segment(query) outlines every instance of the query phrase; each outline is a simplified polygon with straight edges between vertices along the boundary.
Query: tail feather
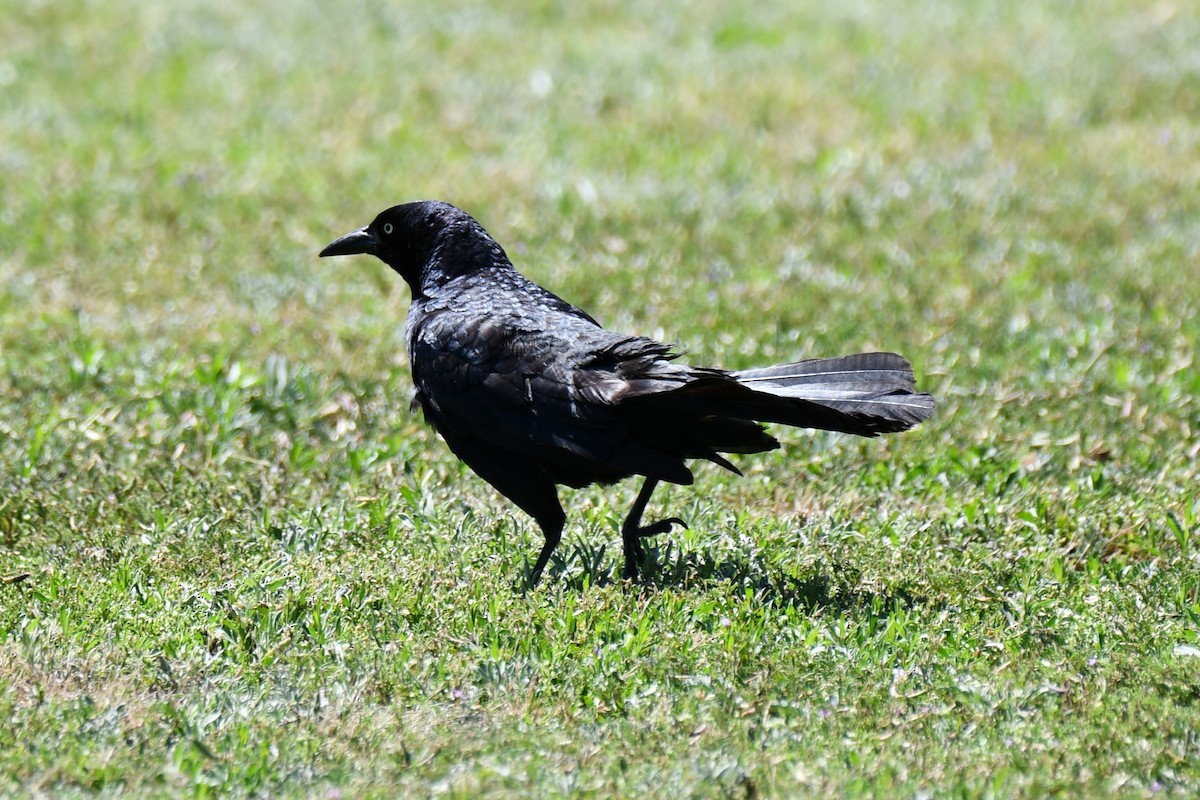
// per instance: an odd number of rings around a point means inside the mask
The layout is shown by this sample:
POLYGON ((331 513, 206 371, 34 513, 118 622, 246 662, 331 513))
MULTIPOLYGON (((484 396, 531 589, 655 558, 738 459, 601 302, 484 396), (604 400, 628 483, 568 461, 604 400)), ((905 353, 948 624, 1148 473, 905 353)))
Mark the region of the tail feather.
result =
MULTIPOLYGON (((826 359, 815 359, 731 373, 739 383, 757 393, 798 401, 799 423, 782 419, 774 420, 790 424, 803 424, 804 414, 812 404, 839 412, 854 422, 846 432, 859 433, 854 427, 863 427, 865 435, 901 431, 918 424, 932 414, 936 403, 931 395, 917 392, 911 366, 903 357, 892 353, 867 353, 826 359)), ((840 426, 832 429, 847 430, 840 426)))
POLYGON ((880 390, 893 389, 914 391, 915 382, 911 367, 906 359, 896 354, 879 352, 820 359, 814 359, 734 372, 734 377, 744 384, 774 385, 779 387, 816 386, 827 388, 863 389, 873 386, 880 390))
MULTIPOLYGON (((719 453, 753 453, 777 448, 778 442, 760 423, 774 423, 871 437, 907 430, 931 416, 935 403, 931 395, 916 391, 912 369, 904 358, 891 353, 870 353, 826 359, 817 359, 737 372, 688 368, 688 379, 666 390, 666 379, 647 380, 623 396, 619 405, 633 440, 646 443, 652 450, 684 458, 705 458, 736 472, 736 467, 719 453)), ((682 483, 687 480, 663 473, 660 478, 682 483)))

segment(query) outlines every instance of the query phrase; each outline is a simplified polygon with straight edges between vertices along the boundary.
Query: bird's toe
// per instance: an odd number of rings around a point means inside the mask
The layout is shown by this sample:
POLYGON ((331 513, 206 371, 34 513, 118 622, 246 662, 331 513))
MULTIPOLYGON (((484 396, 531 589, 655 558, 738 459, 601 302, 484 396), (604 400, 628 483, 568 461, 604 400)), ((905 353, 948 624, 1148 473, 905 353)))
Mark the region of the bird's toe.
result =
POLYGON ((686 530, 689 527, 685 521, 677 517, 671 517, 659 521, 647 526, 640 528, 638 533, 639 537, 646 537, 669 533, 674 525, 678 525, 686 530))

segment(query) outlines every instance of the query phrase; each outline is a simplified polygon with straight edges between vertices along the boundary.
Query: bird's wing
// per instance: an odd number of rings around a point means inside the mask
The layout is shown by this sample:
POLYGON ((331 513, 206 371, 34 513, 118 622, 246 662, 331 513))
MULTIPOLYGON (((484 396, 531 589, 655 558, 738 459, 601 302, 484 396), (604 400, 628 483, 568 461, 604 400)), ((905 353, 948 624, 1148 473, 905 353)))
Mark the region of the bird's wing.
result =
MULTIPOLYGON (((620 352, 607 359, 604 349, 620 338, 592 325, 584 327, 563 318, 558 326, 540 324, 526 328, 488 318, 473 326, 449 319, 437 330, 438 320, 426 320, 424 335, 414 338, 411 352, 417 384, 432 422, 440 429, 460 437, 472 437, 509 452, 519 459, 513 468, 543 467, 553 478, 555 469, 594 480, 610 480, 633 473, 652 474, 672 482, 691 482, 691 473, 677 458, 652 450, 630 435, 630 426, 613 408, 631 385, 619 372, 620 352)), ((577 482, 566 476, 560 482, 577 482)))

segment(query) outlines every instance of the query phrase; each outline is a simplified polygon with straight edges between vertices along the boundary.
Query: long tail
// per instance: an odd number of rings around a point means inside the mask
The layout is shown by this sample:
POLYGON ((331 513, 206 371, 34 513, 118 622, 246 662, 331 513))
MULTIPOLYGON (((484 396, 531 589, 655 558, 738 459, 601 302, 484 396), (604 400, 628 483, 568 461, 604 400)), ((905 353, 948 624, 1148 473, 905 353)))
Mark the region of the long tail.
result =
POLYGON ((907 430, 931 416, 936 402, 931 395, 917 391, 911 367, 903 357, 889 353, 869 353, 826 359, 817 359, 737 372, 689 367, 682 385, 674 374, 637 380, 618 405, 629 431, 626 445, 615 449, 607 458, 616 467, 677 483, 690 483, 692 473, 680 459, 705 458, 737 473, 737 468, 720 453, 753 453, 774 449, 780 444, 760 423, 777 423, 797 427, 814 428, 870 437, 907 430))
POLYGON ((922 422, 932 414, 936 403, 931 395, 917 391, 911 366, 905 358, 893 353, 876 352, 822 359, 815 359, 731 373, 738 383, 758 394, 790 399, 794 404, 764 403, 765 409, 774 412, 767 416, 751 415, 756 420, 808 427, 815 427, 868 436, 906 430, 922 422), (816 413, 814 406, 834 412, 834 414, 816 413), (795 413, 788 413, 787 406, 792 405, 795 413))
POLYGON ((869 437, 906 430, 929 418, 936 403, 931 395, 916 391, 912 368, 903 357, 889 353, 870 353, 826 359, 817 359, 737 372, 693 368, 686 383, 662 390, 663 380, 647 381, 643 391, 621 400, 626 420, 634 426, 635 440, 649 444, 653 449, 679 457, 707 458, 731 469, 736 469, 718 453, 758 453, 778 446, 778 442, 759 423, 777 423, 796 427, 815 428, 869 437))

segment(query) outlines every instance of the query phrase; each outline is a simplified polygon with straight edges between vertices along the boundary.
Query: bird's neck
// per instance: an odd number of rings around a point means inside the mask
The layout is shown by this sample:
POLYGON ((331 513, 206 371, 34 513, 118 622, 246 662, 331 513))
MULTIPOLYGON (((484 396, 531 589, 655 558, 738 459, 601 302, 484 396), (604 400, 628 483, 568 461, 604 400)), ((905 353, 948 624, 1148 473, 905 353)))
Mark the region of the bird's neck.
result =
POLYGON ((420 271, 418 284, 401 271, 402 275, 413 288, 415 294, 428 295, 437 293, 439 289, 457 278, 469 275, 514 271, 513 266, 501 246, 489 237, 485 240, 457 241, 453 238, 444 238, 432 252, 420 271))

